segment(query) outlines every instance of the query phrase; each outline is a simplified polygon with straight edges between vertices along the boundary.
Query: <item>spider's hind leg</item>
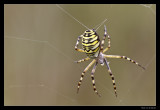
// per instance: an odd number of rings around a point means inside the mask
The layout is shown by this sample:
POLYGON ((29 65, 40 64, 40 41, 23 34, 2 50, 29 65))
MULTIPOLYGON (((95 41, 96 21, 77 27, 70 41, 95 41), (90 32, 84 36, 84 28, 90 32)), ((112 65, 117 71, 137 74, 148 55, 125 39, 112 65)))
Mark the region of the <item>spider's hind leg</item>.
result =
POLYGON ((111 45, 110 36, 108 35, 106 26, 104 24, 104 32, 105 30, 103 39, 101 43, 102 48, 101 46, 101 50, 103 53, 106 52, 109 48, 110 50, 111 45), (108 46, 104 49, 103 50, 104 45, 104 41, 106 37, 107 35, 108 41, 108 46))
POLYGON ((79 49, 78 47, 80 40, 82 37, 83 36, 78 36, 78 38, 75 46, 75 50, 80 52, 84 52, 84 50, 83 49, 79 49))

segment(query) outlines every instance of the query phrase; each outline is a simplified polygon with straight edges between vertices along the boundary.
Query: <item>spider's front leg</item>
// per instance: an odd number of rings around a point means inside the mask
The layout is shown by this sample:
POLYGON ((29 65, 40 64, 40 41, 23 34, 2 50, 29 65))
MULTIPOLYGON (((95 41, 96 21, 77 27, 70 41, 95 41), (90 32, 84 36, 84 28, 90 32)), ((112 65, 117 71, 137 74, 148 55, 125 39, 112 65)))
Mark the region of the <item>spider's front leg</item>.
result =
POLYGON ((94 77, 94 74, 98 63, 97 61, 93 68, 91 73, 91 77, 93 86, 93 89, 98 96, 101 97, 101 96, 96 89, 94 77))
POLYGON ((82 72, 81 77, 78 83, 77 94, 79 91, 79 89, 83 79, 84 75, 88 70, 95 62, 96 60, 95 59, 85 68, 86 69, 82 72))
POLYGON ((109 61, 108 63, 106 58, 104 58, 104 61, 108 69, 109 74, 112 79, 112 81, 115 93, 116 97, 117 97, 116 87, 114 77, 109 66, 109 61))

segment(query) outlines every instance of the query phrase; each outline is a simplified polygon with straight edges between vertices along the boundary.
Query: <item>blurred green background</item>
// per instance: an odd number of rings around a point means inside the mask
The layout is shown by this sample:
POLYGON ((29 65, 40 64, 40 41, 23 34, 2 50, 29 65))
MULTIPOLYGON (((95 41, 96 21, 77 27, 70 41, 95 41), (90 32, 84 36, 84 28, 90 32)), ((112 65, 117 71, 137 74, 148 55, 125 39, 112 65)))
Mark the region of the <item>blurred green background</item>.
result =
MULTIPOLYGON (((86 57, 85 53, 81 53, 74 50, 78 35, 81 35, 87 29, 69 16, 54 4, 36 5, 12 5, 8 4, 4 6, 4 82, 4 105, 114 105, 139 105, 143 106, 148 105, 156 105, 156 73, 155 69, 156 55, 155 45, 156 35, 156 5, 152 4, 143 5, 137 4, 130 5, 116 4, 77 4, 58 5, 88 27, 93 28, 106 19, 108 20, 104 23, 107 27, 107 31, 111 38, 111 49, 105 53, 107 54, 116 55, 124 55, 138 62, 147 68, 145 71, 134 64, 122 59, 108 59, 113 75, 114 73, 118 94, 118 98, 115 97, 111 78, 110 77, 105 66, 98 65, 95 75, 95 79, 97 90, 103 96, 100 98, 94 93, 91 81, 90 74, 92 68, 87 72, 84 78, 78 94, 76 93, 77 89, 77 85, 80 78, 81 74, 85 68, 92 60, 77 64, 73 62, 86 57)), ((102 39, 104 32, 104 24, 96 31, 100 35, 100 39, 102 39)), ((107 38, 104 45, 107 46, 107 38)))

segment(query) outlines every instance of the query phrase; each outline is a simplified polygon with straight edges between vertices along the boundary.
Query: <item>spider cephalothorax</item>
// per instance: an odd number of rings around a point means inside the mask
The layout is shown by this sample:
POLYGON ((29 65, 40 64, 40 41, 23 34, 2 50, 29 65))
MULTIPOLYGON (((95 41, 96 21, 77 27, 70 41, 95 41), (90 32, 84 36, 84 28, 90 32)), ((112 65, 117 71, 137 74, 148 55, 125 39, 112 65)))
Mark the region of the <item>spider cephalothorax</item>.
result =
POLYGON ((94 91, 100 96, 100 95, 96 89, 94 77, 94 73, 96 69, 98 63, 99 63, 103 66, 105 64, 108 70, 108 72, 112 80, 113 85, 116 97, 117 97, 117 95, 115 83, 114 77, 112 73, 110 68, 109 63, 107 60, 107 58, 122 58, 128 60, 133 63, 134 63, 144 69, 146 69, 140 65, 140 64, 133 60, 125 56, 115 55, 107 55, 103 54, 110 48, 110 37, 107 33, 107 30, 105 25, 104 27, 104 36, 102 40, 100 42, 100 39, 98 35, 94 29, 89 29, 85 31, 83 35, 79 36, 76 44, 75 49, 76 50, 80 52, 84 52, 86 53, 88 57, 78 61, 75 61, 78 63, 89 60, 89 59, 93 59, 91 63, 87 66, 83 72, 82 71, 81 77, 78 83, 78 87, 77 92, 78 94, 79 88, 83 79, 84 75, 89 68, 95 63, 95 64, 91 72, 91 77, 94 91), (104 42, 107 35, 108 39, 108 45, 104 50, 104 42), (82 48, 84 49, 79 49, 78 46, 79 42, 82 37, 82 48))

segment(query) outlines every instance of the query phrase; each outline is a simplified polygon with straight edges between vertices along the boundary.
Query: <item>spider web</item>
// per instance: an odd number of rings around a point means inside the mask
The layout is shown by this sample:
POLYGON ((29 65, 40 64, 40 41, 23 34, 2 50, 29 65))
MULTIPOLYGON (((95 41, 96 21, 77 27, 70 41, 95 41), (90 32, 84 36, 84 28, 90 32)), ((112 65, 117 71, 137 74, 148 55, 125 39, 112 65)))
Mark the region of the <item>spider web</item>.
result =
MULTIPOLYGON (((140 4, 138 5, 59 5, 62 7, 68 12, 85 25, 90 28, 94 27, 106 19, 105 25, 107 26, 107 30, 111 38, 111 49, 105 54, 114 54, 127 56, 143 65, 146 69, 145 71, 131 63, 121 59, 109 59, 111 70, 115 77, 118 96, 116 99, 114 92, 111 79, 105 66, 98 66, 95 74, 96 88, 102 96, 100 99, 94 92, 91 81, 90 74, 91 68, 85 75, 80 88, 79 94, 76 94, 77 86, 80 76, 84 69, 89 63, 91 60, 79 64, 75 64, 74 61, 87 57, 86 55, 75 51, 74 48, 78 35, 80 35, 87 29, 61 10, 55 5, 5 5, 5 31, 4 42, 5 46, 4 73, 5 92, 4 101, 5 105, 155 105, 155 100, 156 96, 155 91, 155 61, 156 57, 155 50, 155 26, 156 6, 153 4, 140 4)), ((97 31, 102 38, 104 31, 103 24, 97 31)), ((107 39, 105 42, 105 47, 107 44, 107 39)))

